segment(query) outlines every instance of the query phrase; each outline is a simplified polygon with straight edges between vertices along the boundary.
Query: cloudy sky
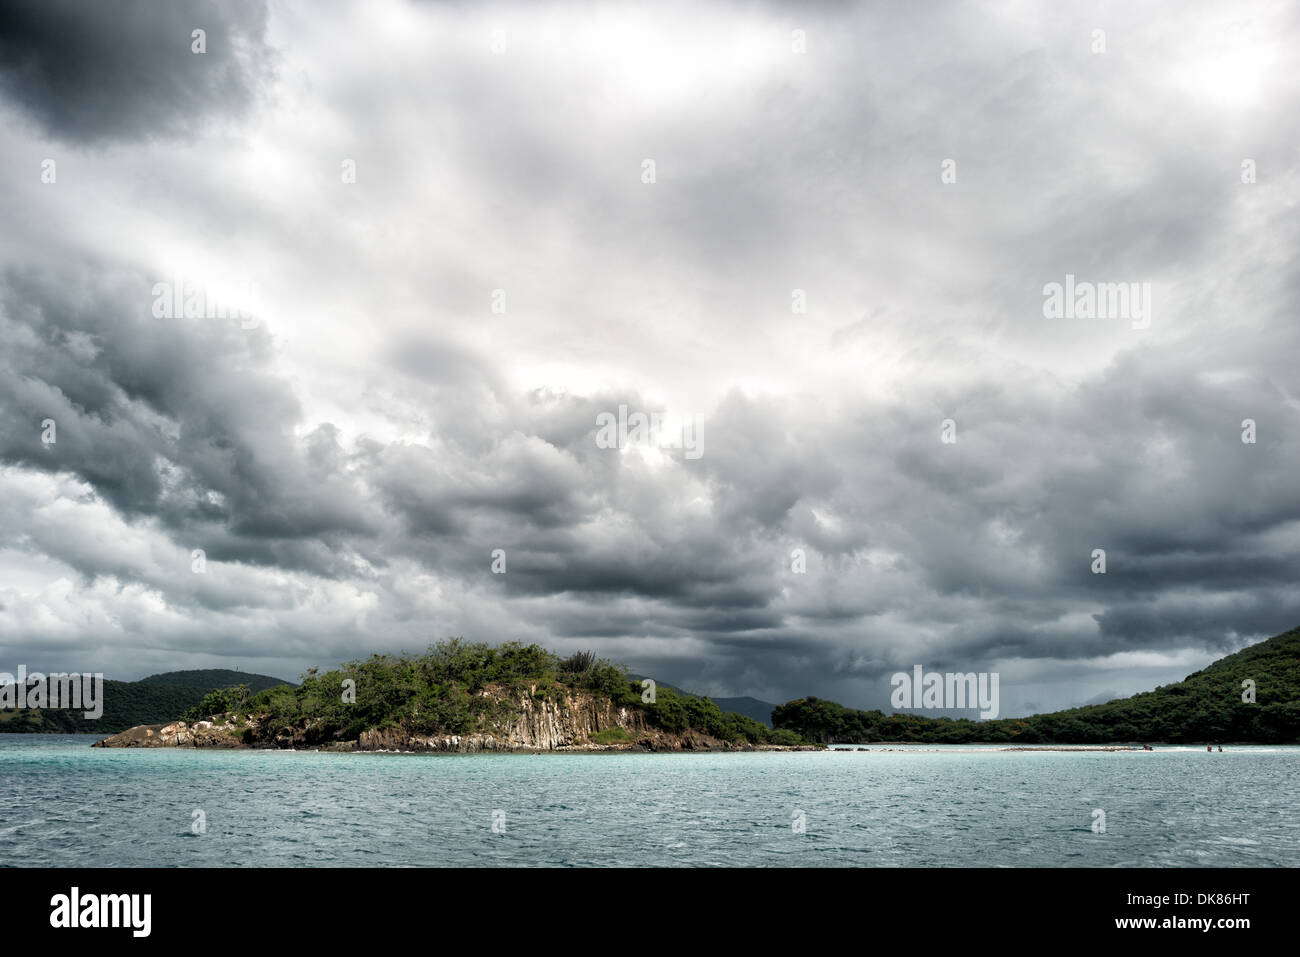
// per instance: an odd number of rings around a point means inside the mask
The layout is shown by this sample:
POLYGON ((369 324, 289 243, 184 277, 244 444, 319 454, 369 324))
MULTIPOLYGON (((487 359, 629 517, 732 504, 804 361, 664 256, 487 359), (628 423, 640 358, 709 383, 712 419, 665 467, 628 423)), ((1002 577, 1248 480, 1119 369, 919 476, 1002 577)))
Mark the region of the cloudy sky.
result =
POLYGON ((442 636, 542 642, 560 653, 586 648, 692 690, 781 701, 811 693, 866 707, 887 706, 890 673, 913 668, 999 672, 1003 716, 1064 707, 1173 682, 1233 649, 1300 624, 1300 278, 1298 9, 1290 4, 748 4, 94 3, 9 3, 0 47, 0 669, 98 670, 125 680, 172 668, 222 666, 285 676, 373 651, 418 650, 442 636), (1045 317, 1045 287, 1067 279, 1150 289, 1150 314, 1045 317), (665 416, 655 435, 600 442, 598 417, 620 408, 665 416), (199 304, 235 303, 242 317, 168 311, 157 290, 179 278, 199 304), (688 425, 699 446, 674 449, 688 425))

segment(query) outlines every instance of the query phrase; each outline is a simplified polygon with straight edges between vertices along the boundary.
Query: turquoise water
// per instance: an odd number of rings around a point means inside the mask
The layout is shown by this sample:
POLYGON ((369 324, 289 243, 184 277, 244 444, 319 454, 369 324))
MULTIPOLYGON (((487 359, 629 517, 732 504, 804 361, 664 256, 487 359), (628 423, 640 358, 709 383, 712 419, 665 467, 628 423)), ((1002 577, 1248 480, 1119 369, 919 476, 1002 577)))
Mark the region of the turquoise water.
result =
POLYGON ((973 747, 834 753, 463 755, 331 754, 296 752, 90 749, 91 736, 0 735, 0 860, 17 865, 140 866, 520 865, 1055 866, 1300 866, 1300 748, 1231 748, 1220 754, 1188 749, 1109 753, 1005 752, 973 747), (1106 811, 1106 833, 1093 833, 1094 810, 1106 811), (195 809, 205 812, 206 833, 192 833, 195 809), (493 811, 504 811, 503 832, 493 832, 493 811), (796 811, 803 811, 805 833, 795 833, 796 811))

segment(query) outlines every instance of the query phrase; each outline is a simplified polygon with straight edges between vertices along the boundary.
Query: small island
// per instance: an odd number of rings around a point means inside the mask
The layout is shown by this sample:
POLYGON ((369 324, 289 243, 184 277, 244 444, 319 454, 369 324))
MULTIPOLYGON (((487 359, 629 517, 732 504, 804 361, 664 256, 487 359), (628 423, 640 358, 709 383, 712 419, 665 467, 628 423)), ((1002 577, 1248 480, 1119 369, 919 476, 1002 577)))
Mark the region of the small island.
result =
POLYGON ((822 748, 793 731, 771 728, 744 715, 723 711, 706 697, 686 694, 668 686, 630 680, 626 669, 584 651, 563 659, 539 646, 512 642, 497 647, 454 639, 432 645, 424 655, 376 655, 348 662, 332 672, 309 671, 297 687, 284 684, 251 694, 245 685, 213 691, 198 705, 171 723, 137 726, 94 743, 96 747, 185 747, 314 749, 343 751, 472 752, 810 750, 822 748))

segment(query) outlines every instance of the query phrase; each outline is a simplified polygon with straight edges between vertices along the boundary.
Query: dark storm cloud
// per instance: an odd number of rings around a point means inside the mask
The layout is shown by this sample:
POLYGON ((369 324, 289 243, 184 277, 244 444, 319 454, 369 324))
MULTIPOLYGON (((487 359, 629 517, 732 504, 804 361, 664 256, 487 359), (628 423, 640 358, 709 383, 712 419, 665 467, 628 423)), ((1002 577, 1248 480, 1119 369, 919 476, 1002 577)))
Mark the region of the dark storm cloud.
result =
POLYGON ((7 482, 2 560, 34 579, 3 592, 7 648, 88 647, 92 621, 134 654, 141 639, 177 655, 262 655, 310 665, 453 635, 595 649, 679 687, 780 700, 808 693, 882 707, 896 669, 1002 670, 1008 709, 1060 708, 1104 691, 1134 691, 1300 621, 1294 583, 1300 564, 1300 401, 1291 358, 1300 352, 1291 131, 1297 88, 1275 71, 1246 82, 1273 34, 1294 35, 1294 15, 1247 43, 1209 7, 1036 13, 977 7, 692 8, 688 22, 514 10, 508 54, 490 52, 488 17, 392 3, 325 16, 290 3, 142 16, 136 6, 86 14, 48 43, 44 24, 72 14, 25 12, 2 56, 7 96, 65 140, 119 143, 120 165, 61 160, 57 187, 34 184, 33 144, 12 133, 14 236, 0 302, 0 481, 7 482), (151 317, 148 277, 112 261, 118 250, 214 272, 242 257, 284 291, 261 325, 151 317), (1153 323, 1045 320, 1041 290, 1071 272, 1083 280, 1151 282, 1158 292, 1153 323), (620 407, 701 415, 705 454, 597 447, 596 416, 620 407), (292 39, 268 109, 260 86, 281 38, 292 39), (239 142, 211 134, 208 124, 245 113, 252 119, 239 142), (209 18, 207 58, 189 54, 189 19, 209 18), (1246 155, 1268 173, 1249 187, 1237 175, 1246 155), (1090 55, 1091 29, 1107 27, 1112 53, 1090 55), (206 577, 187 571, 195 546, 215 564, 206 577), (808 29, 808 55, 790 54, 793 26, 808 29), (342 158, 358 159, 357 183, 338 181, 342 158), (43 418, 58 422, 58 445, 40 444, 43 418), (957 183, 939 183, 943 158, 956 158, 957 183), (645 157, 659 164, 654 186, 638 181, 645 157), (791 313, 792 288, 808 291, 808 312, 791 313), (1241 443, 1242 419, 1258 421, 1258 443, 1241 443), (510 293, 507 312, 488 311, 498 286, 510 293), (1107 575, 1090 571, 1096 548, 1107 550, 1107 575), (956 421, 956 444, 939 441, 945 418, 956 421), (509 572, 492 574, 493 550, 504 550, 509 572))
MULTIPOLYGON (((956 446, 937 442, 937 421, 916 403, 853 402, 832 418, 816 403, 731 396, 708 421, 707 455, 654 481, 618 452, 594 446, 594 412, 630 397, 507 399, 504 422, 480 403, 458 409, 449 433, 480 436, 487 449, 445 441, 437 422, 428 444, 375 444, 352 454, 327 423, 293 443, 285 435, 302 414, 286 385, 270 372, 266 334, 227 322, 153 319, 137 276, 106 279, 87 269, 72 296, 68 286, 29 274, 11 275, 5 286, 6 342, 4 459, 30 468, 75 472, 124 514, 157 518, 180 540, 207 541, 212 558, 310 568, 330 576, 355 573, 335 552, 412 557, 450 579, 484 583, 491 547, 506 548, 511 572, 497 583, 505 596, 567 600, 543 616, 559 634, 617 639, 619 635, 693 635, 705 650, 655 656, 640 669, 695 687, 733 688, 755 679, 792 692, 823 669, 871 687, 885 687, 898 656, 857 639, 820 648, 809 632, 850 635, 867 619, 893 613, 948 624, 946 646, 927 655, 931 667, 969 667, 1001 657, 1106 656, 1134 646, 1177 648, 1190 639, 1226 648, 1225 634, 1280 631, 1300 610, 1283 592, 1298 556, 1259 537, 1300 519, 1283 477, 1300 465, 1298 421, 1265 379, 1218 386, 1198 382, 1177 353, 1124 362, 1049 400, 1030 379, 950 395, 944 402, 962 426, 956 446), (1103 606, 1098 626, 1046 643, 1042 631, 1079 604, 1103 606), (690 476, 716 499, 716 508, 695 516, 678 512, 678 484, 690 476), (1239 442, 1241 410, 1254 410, 1270 427, 1257 447, 1239 442), (794 546, 813 556, 809 574, 793 577, 787 561, 794 546), (58 445, 41 447, 38 423, 47 415, 59 422, 58 445), (1111 569, 1103 578, 1088 570, 1092 547, 1107 547, 1111 569), (780 596, 823 589, 806 608, 780 596), (402 522, 394 533, 369 495, 402 522), (638 609, 609 607, 618 598, 635 598, 638 609), (872 564, 873 549, 901 557, 872 564)), ((414 357, 409 370, 433 387, 473 388, 465 363, 414 357)), ((202 607, 225 607, 229 597, 199 596, 202 607)))
POLYGON ((192 134, 218 114, 242 114, 252 106, 270 70, 270 51, 265 42, 267 11, 262 0, 239 0, 229 3, 202 0, 156 3, 145 0, 104 0, 92 3, 58 0, 35 3, 7 0, 0 7, 0 87, 6 99, 33 117, 51 137, 78 144, 192 134), (206 54, 193 53, 191 34, 196 29, 206 30, 206 54))
POLYGON ((344 454, 329 424, 317 425, 298 442, 291 434, 302 413, 287 385, 271 371, 271 344, 264 328, 243 329, 236 319, 155 318, 151 282, 143 275, 106 270, 92 262, 48 272, 10 271, 0 284, 0 318, 8 345, 0 374, 0 457, 37 470, 78 474, 124 516, 153 518, 191 541, 208 543, 213 557, 322 568, 323 556, 297 546, 296 540, 365 533, 372 528, 373 511, 357 499, 344 454), (42 443, 42 421, 55 422, 55 443, 42 443))

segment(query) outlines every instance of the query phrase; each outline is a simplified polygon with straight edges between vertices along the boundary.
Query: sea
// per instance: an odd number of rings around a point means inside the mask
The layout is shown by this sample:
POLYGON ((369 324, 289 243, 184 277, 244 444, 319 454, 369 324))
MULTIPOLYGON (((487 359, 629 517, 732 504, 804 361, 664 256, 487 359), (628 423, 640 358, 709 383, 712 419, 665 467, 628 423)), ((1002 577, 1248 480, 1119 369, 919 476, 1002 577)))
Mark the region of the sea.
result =
POLYGON ((471 755, 167 749, 91 749, 96 736, 0 734, 0 864, 8 866, 405 866, 738 867, 1045 866, 1058 867, 1300 866, 1300 747, 1243 746, 1212 753, 1193 747, 1165 747, 1152 751, 1010 751, 974 746, 874 746, 817 752, 491 754, 471 755))

